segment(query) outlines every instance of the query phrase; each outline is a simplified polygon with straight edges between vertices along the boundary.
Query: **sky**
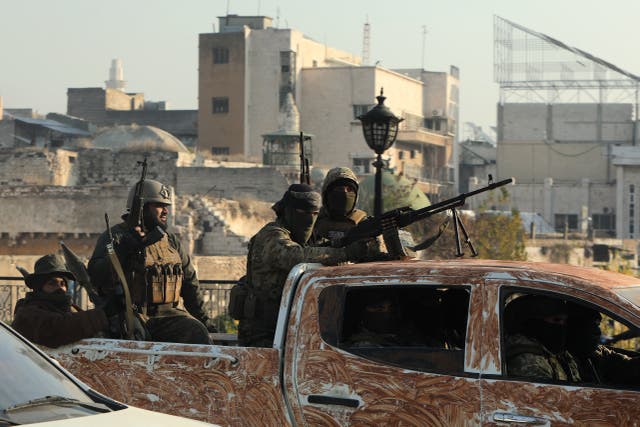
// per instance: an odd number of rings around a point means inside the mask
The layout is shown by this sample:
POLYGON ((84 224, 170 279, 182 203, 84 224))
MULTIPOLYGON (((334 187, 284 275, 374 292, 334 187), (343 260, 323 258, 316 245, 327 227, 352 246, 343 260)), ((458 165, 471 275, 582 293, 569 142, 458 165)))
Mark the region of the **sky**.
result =
MULTIPOLYGON (((5 108, 32 108, 43 114, 50 112, 66 113, 66 89, 72 87, 104 87, 112 58, 122 59, 127 92, 143 92, 146 100, 167 100, 171 109, 197 109, 198 34, 213 32, 217 25, 217 17, 227 14, 271 16, 280 28, 295 28, 312 38, 333 47, 361 55, 364 23, 368 21, 371 29, 370 46, 371 62, 380 61, 380 65, 389 68, 420 68, 424 57, 424 68, 433 71, 448 71, 451 64, 460 68, 460 122, 470 121, 487 128, 495 125, 499 88, 493 81, 493 18, 497 15, 600 57, 634 74, 640 74, 640 57, 632 45, 640 18, 640 0, 610 0, 605 3, 588 0, 461 0, 440 1, 422 0, 325 0, 312 2, 307 0, 105 0, 0 0, 0 92, 5 108)), ((385 93, 391 107, 393 94, 385 93)))

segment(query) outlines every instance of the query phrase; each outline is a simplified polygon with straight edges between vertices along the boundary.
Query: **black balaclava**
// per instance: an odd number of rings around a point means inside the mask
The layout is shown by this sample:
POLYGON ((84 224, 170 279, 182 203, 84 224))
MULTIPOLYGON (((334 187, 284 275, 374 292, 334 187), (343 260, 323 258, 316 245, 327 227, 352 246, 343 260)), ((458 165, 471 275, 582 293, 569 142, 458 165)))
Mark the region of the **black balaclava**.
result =
POLYGON ((567 326, 555 323, 550 323, 544 319, 555 316, 567 316, 567 308, 563 300, 556 298, 539 295, 527 295, 518 298, 508 304, 505 310, 506 327, 508 332, 513 333, 520 333, 525 335, 538 341, 553 354, 558 354, 566 349, 567 331, 567 326))
POLYGON ((579 307, 570 312, 568 324, 567 349, 574 355, 583 357, 591 355, 598 347, 600 343, 601 335, 600 323, 602 317, 598 311, 583 307, 579 307))
POLYGON ((338 218, 345 217, 351 213, 355 207, 357 196, 357 186, 350 180, 345 179, 337 181, 330 186, 326 193, 326 207, 331 217, 338 218), (353 190, 352 192, 347 192, 339 189, 336 187, 346 185, 350 186, 353 190))
POLYGON ((551 353, 558 354, 566 349, 567 334, 567 330, 566 326, 559 325, 546 322, 543 318, 532 318, 524 322, 523 327, 523 332, 528 336, 536 339, 542 343, 551 353))
POLYGON ((290 232, 292 240, 303 246, 310 238, 317 218, 317 214, 321 206, 321 196, 309 186, 305 184, 293 184, 289 188, 281 200, 276 203, 273 207, 279 217, 290 232))

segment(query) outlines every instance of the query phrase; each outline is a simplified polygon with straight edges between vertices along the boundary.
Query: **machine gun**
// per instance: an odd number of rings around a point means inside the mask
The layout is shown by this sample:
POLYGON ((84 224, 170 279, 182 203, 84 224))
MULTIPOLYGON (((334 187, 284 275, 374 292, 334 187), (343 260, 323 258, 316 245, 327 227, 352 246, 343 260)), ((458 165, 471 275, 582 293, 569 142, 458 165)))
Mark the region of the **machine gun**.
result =
POLYGON ((300 167, 300 183, 309 185, 311 184, 310 179, 309 161, 306 156, 304 146, 304 141, 312 139, 308 136, 304 136, 304 134, 301 130, 299 138, 299 145, 300 167))
MULTIPOLYGON (((385 212, 379 217, 370 217, 362 221, 348 231, 345 236, 331 243, 335 247, 343 247, 353 242, 383 235, 389 254, 393 256, 405 256, 404 250, 398 239, 398 230, 411 224, 444 211, 451 211, 455 233, 456 245, 456 256, 463 256, 461 234, 465 244, 469 246, 472 256, 477 256, 477 252, 473 245, 465 227, 462 222, 457 211, 459 207, 463 206, 467 198, 514 182, 512 178, 507 179, 494 183, 490 174, 487 186, 468 192, 421 209, 415 210, 407 206, 385 212)), ((409 249, 420 250, 429 246, 435 239, 431 238, 409 249)), ((440 233, 445 229, 441 226, 440 233)))

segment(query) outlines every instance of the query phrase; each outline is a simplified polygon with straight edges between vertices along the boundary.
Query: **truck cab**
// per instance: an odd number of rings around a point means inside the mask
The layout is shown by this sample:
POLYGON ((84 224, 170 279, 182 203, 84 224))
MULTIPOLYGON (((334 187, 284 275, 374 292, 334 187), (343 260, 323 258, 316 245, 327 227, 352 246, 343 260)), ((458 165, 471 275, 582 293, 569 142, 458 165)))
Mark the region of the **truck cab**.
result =
POLYGON ((481 260, 457 260, 453 261, 413 261, 355 264, 327 267, 310 264, 297 265, 290 273, 283 293, 276 334, 272 348, 209 346, 93 339, 49 351, 64 366, 99 391, 137 406, 227 425, 502 425, 521 423, 538 425, 575 424, 622 425, 640 416, 640 356, 635 350, 640 322, 640 279, 595 269, 561 265, 481 260), (572 381, 510 376, 506 353, 508 327, 504 312, 512 301, 529 294, 542 295, 558 299, 569 308, 575 306, 597 312, 623 341, 610 340, 607 346, 624 355, 624 378, 618 377, 572 381))

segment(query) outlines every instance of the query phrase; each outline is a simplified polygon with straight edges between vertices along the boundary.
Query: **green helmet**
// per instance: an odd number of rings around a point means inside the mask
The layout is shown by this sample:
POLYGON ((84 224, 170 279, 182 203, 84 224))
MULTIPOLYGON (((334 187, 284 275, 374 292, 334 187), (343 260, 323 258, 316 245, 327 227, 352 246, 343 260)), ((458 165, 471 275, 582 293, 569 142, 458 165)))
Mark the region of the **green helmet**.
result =
MULTIPOLYGON (((144 203, 161 203, 167 205, 171 205, 171 189, 158 181, 149 179, 146 179, 143 183, 143 193, 144 203)), ((131 208, 136 191, 137 183, 131 189, 128 196, 126 207, 127 213, 131 208)))
POLYGON ((35 262, 34 269, 34 273, 30 274, 25 277, 25 283, 29 288, 34 289, 39 288, 44 282, 48 278, 52 276, 58 276, 66 278, 70 280, 76 280, 74 275, 69 271, 63 258, 56 254, 49 254, 40 258, 35 262))
POLYGON ((321 194, 323 199, 323 204, 327 205, 326 204, 326 193, 333 185, 338 183, 342 181, 347 181, 351 183, 355 186, 356 194, 358 193, 359 188, 359 184, 356 176, 352 170, 346 167, 336 167, 329 170, 323 182, 321 194))

